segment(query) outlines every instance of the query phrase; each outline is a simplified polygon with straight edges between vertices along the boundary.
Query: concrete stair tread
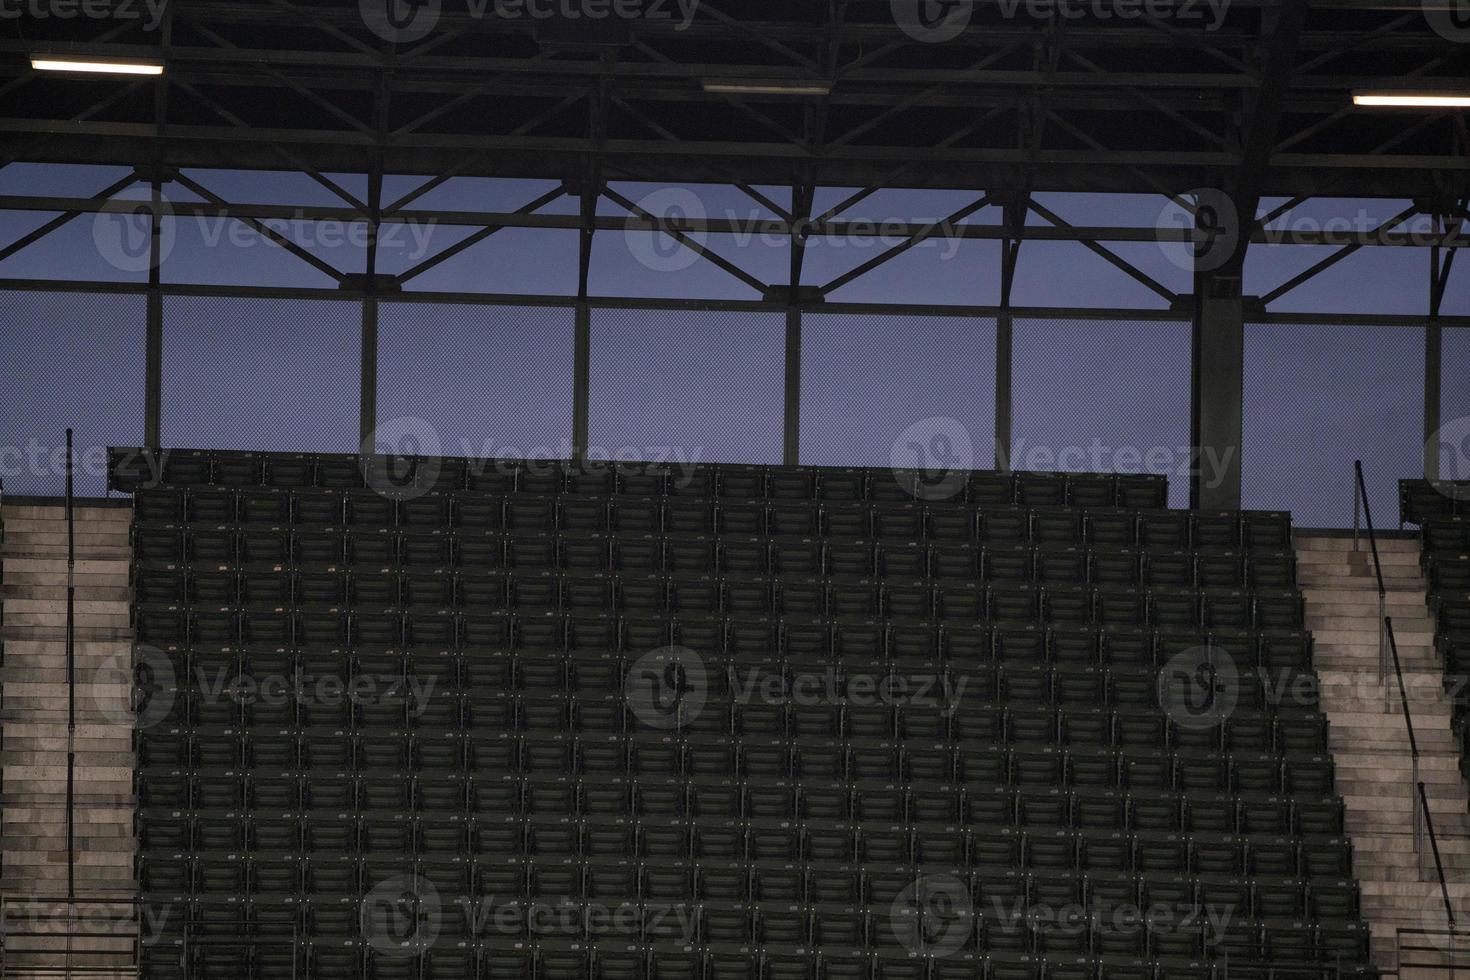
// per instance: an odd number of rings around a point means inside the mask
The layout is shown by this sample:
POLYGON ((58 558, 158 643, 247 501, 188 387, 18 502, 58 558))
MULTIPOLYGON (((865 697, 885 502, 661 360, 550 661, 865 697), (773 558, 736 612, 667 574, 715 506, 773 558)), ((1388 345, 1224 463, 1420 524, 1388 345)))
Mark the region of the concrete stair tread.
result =
MULTIPOLYGON (((130 508, 78 508, 72 581, 75 587, 77 712, 78 726, 69 738, 66 721, 66 530, 61 508, 6 508, 3 554, 4 663, 0 670, 5 705, 0 717, 4 740, 0 755, 4 808, 0 834, 1 890, 13 904, 18 896, 53 897, 64 878, 67 858, 65 809, 68 744, 74 751, 78 795, 74 815, 75 877, 81 895, 128 898, 137 894, 133 735, 127 712, 131 685, 118 676, 117 665, 132 663, 129 617, 130 508)), ((67 946, 117 955, 87 958, 88 965, 118 966, 118 973, 90 971, 93 980, 136 976, 136 969, 127 970, 137 923, 102 924, 107 928, 89 937, 66 936, 6 937, 6 975, 39 980, 42 970, 65 964, 67 946)))

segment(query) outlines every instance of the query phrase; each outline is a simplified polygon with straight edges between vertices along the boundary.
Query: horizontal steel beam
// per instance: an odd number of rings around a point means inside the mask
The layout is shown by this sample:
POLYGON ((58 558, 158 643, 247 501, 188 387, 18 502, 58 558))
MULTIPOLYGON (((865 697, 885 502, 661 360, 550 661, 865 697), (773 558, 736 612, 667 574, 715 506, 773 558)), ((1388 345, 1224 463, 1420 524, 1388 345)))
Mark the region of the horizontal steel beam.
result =
MULTIPOLYGON (((933 228, 935 220, 911 217, 792 223, 780 218, 733 217, 704 219, 601 215, 590 219, 595 231, 667 232, 787 239, 795 233, 808 238, 901 241, 933 228)), ((932 231, 932 236, 943 239, 1078 242, 1129 242, 1182 243, 1191 241, 1194 231, 1185 228, 1121 226, 1027 226, 1010 230, 999 224, 947 223, 932 231)), ((1376 228, 1336 232, 1314 228, 1254 229, 1251 242, 1270 245, 1416 247, 1470 247, 1470 235, 1461 229, 1415 232, 1376 228)), ((293 223, 364 222, 368 219, 353 208, 173 201, 168 205, 174 216, 211 220, 271 221, 293 223)), ((581 215, 435 210, 402 210, 383 220, 388 225, 579 230, 585 225, 581 215)), ((82 198, 0 195, 0 211, 98 213, 116 209, 116 201, 82 198)))
MULTIPOLYGON (((997 317, 1007 309, 991 305, 853 303, 822 302, 798 305, 807 315, 926 316, 972 319, 997 317)), ((670 299, 634 297, 592 296, 586 300, 593 309, 710 312, 759 312, 782 316, 790 307, 789 303, 760 300, 670 299)), ((1172 310, 1015 306, 1008 308, 1015 320, 1134 322, 1143 325, 1188 327, 1189 316, 1172 310)), ((575 296, 493 293, 436 292, 403 292, 379 299, 381 304, 468 305, 573 309, 580 300, 575 296)), ((160 291, 166 296, 209 297, 245 299, 289 299, 337 301, 356 304, 362 294, 344 289, 210 285, 164 284, 160 291)), ((1394 314, 1319 314, 1260 312, 1248 317, 1248 327, 1255 325, 1290 325, 1342 327, 1424 328, 1429 317, 1394 314)), ((147 283, 116 283, 8 278, 0 280, 0 291, 143 295, 148 291, 147 283)), ((1470 329, 1470 316, 1441 316, 1435 323, 1446 328, 1470 329)))

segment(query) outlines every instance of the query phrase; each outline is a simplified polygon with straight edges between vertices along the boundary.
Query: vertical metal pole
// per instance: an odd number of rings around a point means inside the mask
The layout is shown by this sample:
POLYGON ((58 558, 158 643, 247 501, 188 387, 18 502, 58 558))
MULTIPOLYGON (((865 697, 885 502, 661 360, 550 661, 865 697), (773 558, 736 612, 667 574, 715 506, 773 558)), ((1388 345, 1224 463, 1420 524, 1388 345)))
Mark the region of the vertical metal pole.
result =
MULTIPOLYGON (((1443 423, 1441 395, 1442 371, 1442 334, 1439 319, 1450 267, 1442 265, 1442 247, 1437 244, 1429 250, 1429 318, 1426 323, 1425 338, 1424 417, 1424 475, 1426 480, 1439 480, 1439 431, 1443 423)), ((1446 223, 1438 215, 1432 220, 1435 233, 1445 230, 1446 223)), ((1454 225, 1458 227, 1460 219, 1454 219, 1454 225)), ((1404 525, 1401 514, 1400 529, 1404 525)))
POLYGON ((1007 309, 998 314, 996 324, 995 403, 995 417, 994 432, 996 469, 1003 474, 1012 471, 1013 425, 1013 314, 1007 309))
MULTIPOLYGON (((375 79, 374 96, 375 143, 372 151, 368 179, 367 216, 368 220, 361 311, 359 401, 360 414, 359 433, 359 452, 365 455, 374 453, 376 448, 379 336, 379 292, 377 266, 383 205, 382 196, 384 177, 383 149, 390 118, 389 75, 389 71, 379 71, 375 79)), ((385 61, 394 62, 394 45, 390 42, 385 45, 385 61)))
POLYGON ((1438 480, 1440 475, 1439 431, 1442 425, 1442 328, 1436 313, 1427 323, 1425 333, 1424 424, 1424 473, 1426 480, 1438 480))
POLYGON ((150 264, 148 289, 146 295, 145 394, 144 445, 151 449, 161 448, 162 325, 163 309, 161 286, 162 185, 156 174, 151 184, 152 200, 150 219, 150 264))
POLYGON ((1355 475, 1353 482, 1354 519, 1353 530, 1353 551, 1357 553, 1360 549, 1360 533, 1362 501, 1355 475))
POLYGON ((73 430, 66 429, 65 510, 67 529, 67 567, 65 643, 68 702, 66 796, 67 898, 75 899, 75 855, 74 840, 75 824, 74 811, 76 706, 75 671, 75 551, 73 430))
MULTIPOLYGON (((365 454, 373 453, 377 423, 378 328, 379 301, 373 291, 372 281, 374 274, 370 271, 365 287, 366 291, 361 301, 360 422, 360 451, 365 454)), ((376 224, 370 235, 376 236, 376 224)))
POLYGON ((800 411, 802 352, 802 310, 794 304, 787 308, 786 317, 784 370, 785 385, 784 394, 784 418, 783 461, 785 465, 794 466, 799 464, 800 454, 800 411))
POLYGON ((1191 427, 1196 435, 1195 451, 1199 454, 1192 482, 1192 506, 1204 509, 1239 510, 1242 502, 1241 459, 1243 424, 1244 310, 1239 290, 1240 279, 1208 274, 1197 274, 1194 332, 1195 400, 1191 427), (1217 484, 1205 483, 1205 457, 1211 456, 1217 484))
POLYGON ((1380 588, 1378 599, 1378 612, 1380 655, 1380 672, 1385 691, 1385 711, 1389 710, 1388 691, 1389 657, 1387 639, 1387 628, 1385 624, 1386 610, 1386 598, 1384 592, 1380 588))
POLYGON ((573 416, 573 458, 580 461, 585 459, 589 448, 590 414, 590 349, 591 305, 584 299, 578 301, 575 307, 573 416))
POLYGON ((1417 794, 1417 789, 1420 779, 1419 757, 1415 754, 1412 760, 1412 782, 1410 788, 1410 794, 1414 817, 1412 827, 1416 857, 1420 880, 1424 878, 1423 817, 1421 803, 1417 794))

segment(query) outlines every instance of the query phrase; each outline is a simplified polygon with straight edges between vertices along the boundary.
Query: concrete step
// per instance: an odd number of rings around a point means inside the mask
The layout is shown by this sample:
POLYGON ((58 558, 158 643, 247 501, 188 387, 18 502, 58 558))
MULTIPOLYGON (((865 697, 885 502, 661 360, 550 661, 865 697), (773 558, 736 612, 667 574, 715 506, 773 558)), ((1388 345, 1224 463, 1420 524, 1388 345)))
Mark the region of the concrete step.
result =
MULTIPOLYGON (((66 545, 48 545, 13 543, 7 541, 0 549, 0 557, 6 564, 19 559, 59 561, 64 566, 67 555, 66 545)), ((84 549, 78 546, 74 556, 78 562, 85 560, 108 561, 126 561, 130 558, 131 550, 127 543, 113 546, 92 545, 84 549)))
MULTIPOLYGON (((1377 589, 1363 589, 1355 598, 1348 594, 1347 589, 1317 589, 1316 594, 1305 588, 1301 595, 1310 603, 1314 615, 1360 617, 1377 621, 1377 589)), ((1429 617, 1429 608, 1420 592, 1391 592, 1383 603, 1385 614, 1397 620, 1415 616, 1429 617)))
MULTIPOLYGON (((1377 748, 1367 750, 1335 752, 1333 756, 1334 767, 1339 772, 1361 769, 1378 771, 1389 767, 1396 772, 1403 760, 1399 754, 1377 748)), ((1457 773, 1460 759, 1458 752, 1448 753, 1422 754, 1420 761, 1420 774, 1435 773, 1457 773)))
MULTIPOLYGON (((1350 535, 1324 535, 1298 531, 1294 534, 1293 545, 1297 551, 1326 551, 1349 552, 1355 550, 1354 538, 1350 535)), ((1417 553, 1419 549, 1419 540, 1415 537, 1389 537, 1380 533, 1377 539, 1377 546, 1380 553, 1411 551, 1417 553)), ((1356 547, 1365 552, 1370 547, 1368 537, 1365 530, 1358 535, 1356 547)))
MULTIPOLYGON (((1315 576, 1299 578, 1298 586, 1304 593, 1308 590, 1316 589, 1338 593, 1356 589, 1363 595, 1362 607, 1377 612, 1377 596, 1376 583, 1370 580, 1357 581, 1331 576, 1315 576)), ((1421 577, 1393 580, 1386 578, 1386 599, 1390 605, 1399 597, 1405 595, 1419 597, 1412 602, 1422 603, 1428 583, 1421 577)))
MULTIPOLYGON (((7 557, 4 564, 7 580, 14 574, 65 574, 68 564, 64 555, 41 557, 7 557)), ((78 556, 72 570, 79 575, 95 574, 108 575, 129 575, 130 558, 95 558, 78 556)))
MULTIPOLYGON (((1354 553, 1342 550, 1303 549, 1298 546, 1296 556, 1299 569, 1311 566, 1364 569, 1372 571, 1374 564, 1371 554, 1364 552, 1354 553)), ((1416 543, 1414 550, 1387 550, 1380 548, 1378 563, 1386 569, 1393 567, 1418 567, 1422 558, 1416 543)))
MULTIPOLYGON (((1363 834, 1382 834, 1410 826, 1411 813, 1406 800, 1401 808, 1381 812, 1363 809, 1365 802, 1373 798, 1357 797, 1345 817, 1345 824, 1348 835, 1354 839, 1363 834)), ((1462 812, 1434 813, 1434 801, 1430 801, 1437 839, 1470 834, 1470 819, 1462 812)))
MULTIPOLYGON (((17 600, 35 600, 48 599, 64 602, 66 593, 64 583, 56 586, 16 586, 6 585, 0 588, 0 598, 6 601, 17 600)), ((75 586, 75 597, 78 602, 97 601, 105 601, 126 604, 131 600, 131 590, 126 584, 115 586, 79 585, 75 586)))
MULTIPOLYGON (((2 586, 4 659, 0 674, 5 704, 0 716, 4 739, 0 759, 5 804, 0 835, 0 889, 12 903, 16 895, 55 895, 66 881, 66 821, 67 748, 73 748, 77 803, 74 813, 75 878, 79 894, 129 897, 136 893, 133 782, 136 763, 128 705, 132 686, 119 678, 118 667, 132 662, 129 613, 129 509, 78 508, 75 541, 79 552, 72 579, 77 590, 75 659, 78 727, 69 735, 66 725, 66 530, 59 507, 43 513, 6 507, 2 586)), ((18 947, 15 934, 6 936, 5 976, 43 976, 42 969, 66 965, 65 939, 45 937, 18 947)), ((75 940, 71 945, 101 947, 110 937, 75 940)), ((88 975, 98 980, 108 976, 94 971, 88 975)))
POLYGON ((1318 677, 1317 690, 1324 704, 1336 699, 1346 702, 1377 702, 1380 711, 1386 697, 1395 704, 1404 696, 1416 711, 1420 706, 1441 706, 1447 704, 1445 677, 1440 669, 1403 670, 1403 688, 1401 693, 1397 677, 1389 677, 1384 684, 1380 682, 1375 661, 1372 669, 1338 670, 1335 665, 1324 663, 1319 656, 1316 663, 1318 677))
MULTIPOLYGON (((1305 626, 1311 630, 1355 630, 1365 635, 1377 636, 1380 622, 1375 607, 1358 606, 1347 612, 1322 611, 1316 606, 1305 616, 1305 626)), ((1391 611, 1387 614, 1392 621, 1395 636, 1406 633, 1434 634, 1436 623, 1424 607, 1412 614, 1396 615, 1391 611)))
MULTIPOLYGON (((1339 587, 1314 585, 1301 588, 1304 598, 1315 608, 1326 610, 1347 609, 1355 607, 1367 607, 1376 612, 1377 604, 1376 580, 1363 583, 1354 577, 1352 586, 1339 587)), ((1390 614, 1395 614, 1395 610, 1423 612, 1427 607, 1426 598, 1421 592, 1411 589, 1388 589, 1385 598, 1390 614)))
POLYGON ((5 544, 26 547, 66 547, 69 538, 79 552, 93 546, 114 547, 120 544, 127 545, 130 533, 126 524, 93 522, 78 524, 69 536, 64 523, 16 521, 6 523, 4 527, 5 544))
MULTIPOLYGON (((65 639, 65 626, 26 625, 22 626, 5 625, 0 631, 0 640, 8 648, 14 641, 43 641, 60 642, 65 639)), ((132 631, 128 628, 106 627, 76 627, 75 636, 79 641, 100 642, 117 642, 130 640, 132 631)))
MULTIPOLYGON (((1382 808, 1388 801, 1401 800, 1407 805, 1417 797, 1416 790, 1411 789, 1410 773, 1400 773, 1396 779, 1385 775, 1381 778, 1346 775, 1339 773, 1335 781, 1335 788, 1340 794, 1358 799, 1372 799, 1374 808, 1382 808)), ((1431 814, 1436 800, 1444 800, 1451 804, 1450 809, 1457 812, 1465 806, 1465 790, 1460 781, 1434 780, 1426 778, 1421 774, 1420 782, 1424 784, 1425 794, 1431 804, 1431 814)))
MULTIPOLYGON (((1358 648, 1371 648, 1377 653, 1377 629, 1336 629, 1336 627, 1324 627, 1324 629, 1310 630, 1315 642, 1329 646, 1358 646, 1358 648)), ((1394 623, 1394 640, 1398 645, 1398 653, 1401 658, 1405 647, 1410 648, 1432 649, 1435 642, 1435 629, 1401 629, 1394 623)))
MULTIPOLYGON (((0 519, 8 525, 21 522, 65 522, 66 511, 64 505, 5 504, 0 510, 0 519)), ((73 507, 73 518, 76 523, 103 524, 130 524, 132 516, 131 506, 104 507, 79 505, 73 507)))
MULTIPOLYGON (((1376 674, 1379 666, 1379 656, 1377 643, 1350 648, 1337 644, 1324 648, 1320 646, 1314 647, 1313 656, 1314 665, 1318 670, 1351 671, 1376 674)), ((1435 652, 1421 645, 1409 648, 1399 647, 1399 663, 1402 670, 1412 673, 1443 673, 1443 665, 1435 652)))
MULTIPOLYGON (((52 656, 64 657, 66 652, 64 637, 60 640, 44 637, 21 637, 7 642, 5 648, 7 662, 14 655, 52 656)), ((129 639, 98 640, 90 638, 78 638, 74 645, 75 653, 80 656, 93 654, 108 657, 131 654, 132 645, 129 639)))

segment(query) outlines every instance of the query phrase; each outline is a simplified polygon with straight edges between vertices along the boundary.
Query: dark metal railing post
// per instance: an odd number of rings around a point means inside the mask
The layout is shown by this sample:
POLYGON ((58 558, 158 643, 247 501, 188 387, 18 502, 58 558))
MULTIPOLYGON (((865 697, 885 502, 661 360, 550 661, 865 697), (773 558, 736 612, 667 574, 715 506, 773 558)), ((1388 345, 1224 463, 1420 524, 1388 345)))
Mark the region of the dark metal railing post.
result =
POLYGON ((1391 666, 1399 696, 1410 748, 1412 768, 1410 791, 1412 816, 1412 835, 1418 878, 1425 880, 1425 840, 1427 836, 1432 851, 1452 932, 1455 926, 1437 841, 1421 775, 1420 756, 1392 620, 1386 613, 1386 591, 1361 461, 1354 462, 1358 493, 1372 553, 1379 594, 1380 667, 1384 687, 1385 711, 1389 709, 1388 671, 1391 666))
POLYGON ((1353 546, 1353 551, 1357 553, 1360 549, 1359 536, 1361 522, 1361 516, 1362 498, 1359 491, 1361 472, 1360 462, 1355 468, 1354 505, 1353 546))
POLYGON ((75 773, 76 701, 75 676, 75 540, 73 430, 69 427, 66 431, 65 508, 67 535, 66 630, 65 635, 68 700, 66 798, 67 899, 75 899, 75 816, 74 811, 75 773))
POLYGON ((1354 463, 1358 495, 1371 549, 1379 596, 1379 681, 1385 688, 1385 712, 1389 711, 1389 696, 1387 691, 1388 663, 1387 639, 1383 625, 1386 613, 1386 590, 1382 573, 1382 566, 1376 543, 1376 537, 1361 460, 1354 463))
POLYGON ((1422 807, 1440 885, 1442 897, 1447 916, 1447 920, 1452 936, 1457 933, 1457 924, 1451 899, 1448 890, 1441 857, 1432 823, 1432 816, 1429 811, 1424 785, 1421 781, 1417 786, 1417 802, 1422 807))
POLYGON ((1412 831, 1418 875, 1422 881, 1424 875, 1423 850, 1424 825, 1418 802, 1414 797, 1415 786, 1420 786, 1420 757, 1408 699, 1391 619, 1386 617, 1382 620, 1381 628, 1388 638, 1393 668, 1410 746, 1412 767, 1410 788, 1411 806, 1413 810, 1412 831))

